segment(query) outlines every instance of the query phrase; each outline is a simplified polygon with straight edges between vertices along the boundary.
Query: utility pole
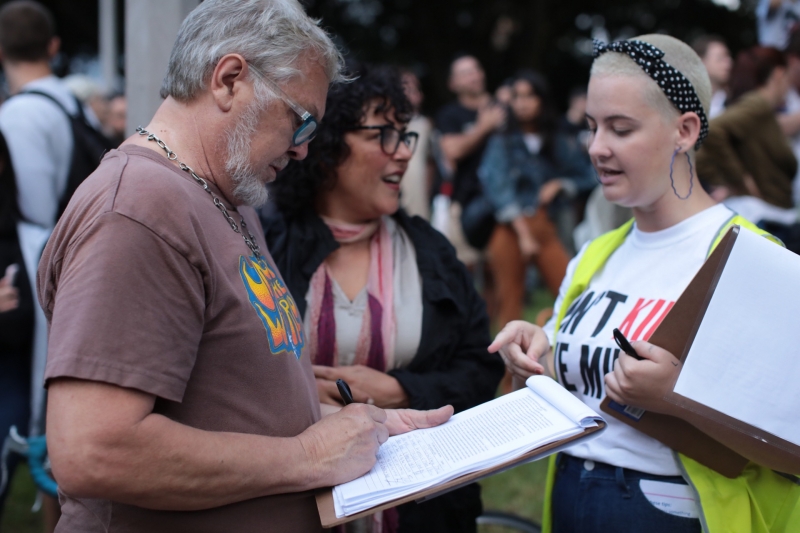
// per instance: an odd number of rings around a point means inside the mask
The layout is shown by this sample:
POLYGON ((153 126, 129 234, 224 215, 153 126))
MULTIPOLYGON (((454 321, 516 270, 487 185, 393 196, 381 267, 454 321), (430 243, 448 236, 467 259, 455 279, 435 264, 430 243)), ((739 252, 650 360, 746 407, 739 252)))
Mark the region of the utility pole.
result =
POLYGON ((126 76, 125 91, 127 98, 127 135, 132 134, 137 126, 145 126, 150 120, 162 101, 159 92, 167 67, 170 54, 180 25, 189 12, 199 5, 200 0, 127 0, 125 8, 125 70, 126 76))
POLYGON ((117 0, 99 0, 99 54, 105 92, 110 93, 119 90, 118 60, 117 9, 117 0))

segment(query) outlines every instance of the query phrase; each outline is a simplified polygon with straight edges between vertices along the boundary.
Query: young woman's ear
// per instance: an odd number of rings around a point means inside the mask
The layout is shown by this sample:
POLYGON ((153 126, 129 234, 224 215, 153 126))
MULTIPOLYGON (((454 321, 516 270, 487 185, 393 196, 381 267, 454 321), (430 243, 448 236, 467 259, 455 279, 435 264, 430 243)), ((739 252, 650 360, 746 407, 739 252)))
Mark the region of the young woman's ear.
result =
POLYGON ((685 152, 691 149, 696 143, 700 133, 701 127, 701 121, 698 115, 693 112, 687 112, 679 117, 678 126, 678 140, 677 144, 679 147, 681 152, 685 152))

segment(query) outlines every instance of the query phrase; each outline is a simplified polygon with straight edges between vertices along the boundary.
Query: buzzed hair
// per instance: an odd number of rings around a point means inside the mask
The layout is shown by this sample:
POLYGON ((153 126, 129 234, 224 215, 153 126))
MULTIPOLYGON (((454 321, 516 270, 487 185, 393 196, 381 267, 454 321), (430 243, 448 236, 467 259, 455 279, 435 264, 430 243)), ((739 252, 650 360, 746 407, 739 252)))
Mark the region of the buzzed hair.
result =
MULTIPOLYGON (((708 116, 712 93, 710 79, 703 63, 699 56, 691 47, 679 40, 667 35, 652 34, 636 37, 632 39, 647 42, 664 52, 663 60, 681 73, 690 81, 705 112, 708 116)), ((626 54, 618 53, 606 53, 596 58, 592 65, 591 76, 600 75, 617 75, 642 77, 649 81, 645 97, 649 103, 666 117, 678 116, 680 112, 652 78, 626 54)))
POLYGON ((49 46, 52 39, 55 35, 55 23, 51 12, 39 3, 31 0, 17 0, 9 3, 0 8, 0 49, 4 58, 13 61, 23 61, 32 62, 49 59, 49 46))

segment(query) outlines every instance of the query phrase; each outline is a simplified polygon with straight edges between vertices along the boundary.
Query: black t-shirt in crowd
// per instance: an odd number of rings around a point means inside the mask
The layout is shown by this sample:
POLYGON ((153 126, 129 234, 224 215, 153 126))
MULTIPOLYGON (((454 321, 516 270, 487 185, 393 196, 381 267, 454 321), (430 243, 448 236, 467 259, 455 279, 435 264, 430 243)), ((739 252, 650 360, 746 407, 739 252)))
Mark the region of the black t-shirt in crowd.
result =
MULTIPOLYGON (((464 205, 475 196, 481 192, 481 188, 477 173, 488 138, 486 138, 476 148, 473 152, 459 161, 455 170, 453 199, 464 205)), ((443 135, 450 134, 461 134, 473 127, 477 119, 478 111, 466 108, 457 101, 446 105, 439 112, 436 117, 436 127, 443 135)))

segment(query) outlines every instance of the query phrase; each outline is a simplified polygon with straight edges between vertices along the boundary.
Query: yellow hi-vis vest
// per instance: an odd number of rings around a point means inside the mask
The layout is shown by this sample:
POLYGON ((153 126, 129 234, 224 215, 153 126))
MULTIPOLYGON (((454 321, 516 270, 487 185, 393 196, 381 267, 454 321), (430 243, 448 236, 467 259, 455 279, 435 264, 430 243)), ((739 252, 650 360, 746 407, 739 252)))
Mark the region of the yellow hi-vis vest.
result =
MULTIPOLYGON (((676 453, 685 478, 699 498, 701 513, 700 520, 705 533, 800 533, 800 484, 769 469, 750 462, 736 479, 727 478, 681 454, 676 453)), ((600 270, 615 250, 622 245, 633 226, 633 219, 619 228, 605 234, 590 242, 577 266, 557 316, 552 342, 555 346, 555 337, 571 303, 585 291, 595 273, 600 270)), ((708 250, 708 255, 712 252, 732 225, 738 225, 760 234, 781 245, 781 241, 738 215, 733 215, 720 229, 708 250)), ((554 454, 550 459, 546 483, 543 519, 543 533, 552 533, 551 497, 556 473, 554 454)))

